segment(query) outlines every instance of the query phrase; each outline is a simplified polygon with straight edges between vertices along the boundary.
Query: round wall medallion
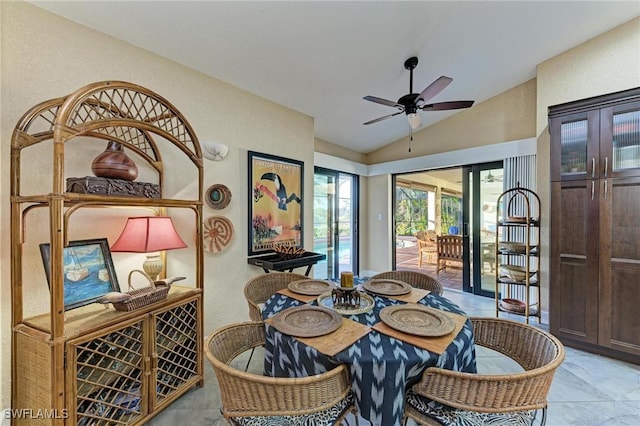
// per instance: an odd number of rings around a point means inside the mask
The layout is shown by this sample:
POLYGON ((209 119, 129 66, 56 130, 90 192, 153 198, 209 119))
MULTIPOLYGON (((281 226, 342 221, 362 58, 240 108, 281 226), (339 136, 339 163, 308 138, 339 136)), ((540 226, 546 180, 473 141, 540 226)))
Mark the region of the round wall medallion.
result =
POLYGON ((231 200, 232 195, 229 189, 225 185, 221 184, 214 184, 208 188, 205 197, 207 204, 213 209, 219 210, 227 207, 231 200))
POLYGON ((220 216, 212 216, 204 220, 204 250, 207 252, 217 253, 222 251, 230 242, 234 233, 234 229, 232 223, 226 217, 220 216))

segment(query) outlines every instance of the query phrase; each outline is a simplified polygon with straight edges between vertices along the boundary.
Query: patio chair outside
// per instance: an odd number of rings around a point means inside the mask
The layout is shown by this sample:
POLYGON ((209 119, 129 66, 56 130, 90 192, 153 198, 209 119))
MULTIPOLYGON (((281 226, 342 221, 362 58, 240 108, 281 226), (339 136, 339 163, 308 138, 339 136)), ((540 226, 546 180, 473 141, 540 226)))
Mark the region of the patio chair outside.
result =
POLYGON ((417 243, 418 249, 418 267, 421 268, 422 267, 423 257, 427 257, 426 258, 428 262, 437 254, 437 234, 431 230, 426 231, 418 231, 415 235, 417 243))

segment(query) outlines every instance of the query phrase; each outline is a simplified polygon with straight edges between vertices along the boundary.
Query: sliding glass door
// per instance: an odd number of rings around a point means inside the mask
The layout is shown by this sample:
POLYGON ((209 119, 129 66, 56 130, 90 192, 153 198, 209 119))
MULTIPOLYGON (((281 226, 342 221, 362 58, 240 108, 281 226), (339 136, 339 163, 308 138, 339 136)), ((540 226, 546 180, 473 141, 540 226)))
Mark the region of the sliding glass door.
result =
POLYGON ((339 278, 341 271, 351 271, 358 274, 358 176, 333 170, 316 167, 314 177, 314 252, 326 254, 326 260, 318 263, 314 268, 314 278, 339 278))
POLYGON ((476 294, 493 297, 495 290, 495 248, 497 199, 503 191, 503 166, 502 161, 468 166, 464 167, 463 192, 463 242, 466 259, 463 270, 463 287, 464 291, 476 294))

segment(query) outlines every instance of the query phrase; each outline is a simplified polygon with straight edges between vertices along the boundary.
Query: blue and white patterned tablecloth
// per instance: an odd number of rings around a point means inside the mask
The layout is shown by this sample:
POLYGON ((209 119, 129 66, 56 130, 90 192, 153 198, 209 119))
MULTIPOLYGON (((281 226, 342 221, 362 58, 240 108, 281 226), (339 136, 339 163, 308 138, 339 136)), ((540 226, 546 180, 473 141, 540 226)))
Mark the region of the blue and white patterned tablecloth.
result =
MULTIPOLYGON (((360 415, 376 426, 401 425, 404 404, 405 390, 417 382, 426 368, 433 366, 464 372, 476 372, 475 352, 471 323, 468 319, 459 334, 440 356, 373 330, 361 339, 333 357, 329 357, 287 335, 281 333, 273 327, 266 325, 265 374, 276 377, 301 377, 326 372, 339 363, 349 364, 353 391, 360 415)), ((394 299, 374 295, 375 308, 364 314, 349 316, 352 320, 372 326, 380 321, 379 311, 387 306, 405 303, 394 299)), ((266 302, 263 312, 264 320, 285 309, 304 304, 299 301, 280 294, 275 294, 266 302)), ((450 312, 465 314, 458 306, 441 296, 429 294, 418 303, 450 312)))

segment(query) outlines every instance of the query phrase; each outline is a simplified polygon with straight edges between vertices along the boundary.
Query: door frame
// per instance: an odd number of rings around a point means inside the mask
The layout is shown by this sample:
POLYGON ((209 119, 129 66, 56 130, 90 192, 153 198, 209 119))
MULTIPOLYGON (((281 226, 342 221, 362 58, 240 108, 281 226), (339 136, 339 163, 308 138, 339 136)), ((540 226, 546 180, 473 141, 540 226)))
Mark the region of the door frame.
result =
POLYGON ((482 171, 500 168, 504 168, 504 160, 489 162, 463 166, 463 239, 463 291, 469 293, 489 297, 495 297, 495 291, 483 290, 481 283, 482 259, 481 236, 481 203, 480 188, 481 184, 480 173, 482 171), (468 227, 471 219, 472 227, 468 227), (469 176, 471 173, 471 188, 469 176), (477 285, 472 285, 472 283, 480 283, 477 285), (473 252, 473 256, 469 255, 473 252), (470 199, 473 205, 471 206, 470 199))
MULTIPOLYGON (((338 182, 341 176, 347 176, 351 178, 351 228, 352 232, 351 245, 351 261, 352 271, 355 275, 359 273, 359 176, 354 174, 318 166, 314 166, 314 177, 316 174, 333 177, 335 188, 333 202, 332 201, 333 211, 331 214, 333 220, 332 225, 332 241, 339 246, 339 220, 338 220, 340 204, 339 203, 340 194, 338 182)), ((339 260, 338 251, 333 258, 333 277, 322 277, 325 278, 340 278, 339 260)), ((327 255, 327 263, 331 257, 327 255)))

